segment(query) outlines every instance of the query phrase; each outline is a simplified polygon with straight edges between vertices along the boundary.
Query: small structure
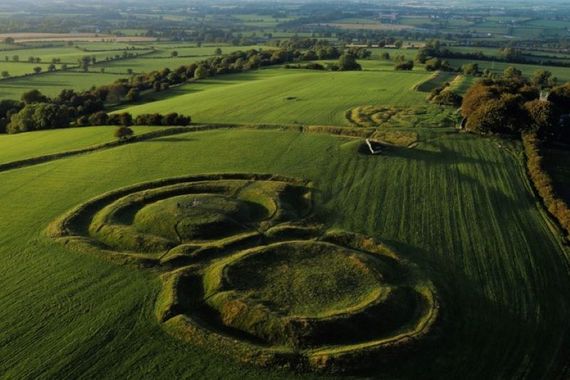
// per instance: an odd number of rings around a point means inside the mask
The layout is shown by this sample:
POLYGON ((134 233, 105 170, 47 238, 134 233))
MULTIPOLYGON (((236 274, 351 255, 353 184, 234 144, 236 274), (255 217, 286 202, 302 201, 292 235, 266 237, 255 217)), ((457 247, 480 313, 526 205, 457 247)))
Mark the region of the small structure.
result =
POLYGON ((371 139, 367 139, 365 140, 371 154, 373 155, 377 155, 382 153, 382 148, 381 144, 378 143, 370 140, 371 139))

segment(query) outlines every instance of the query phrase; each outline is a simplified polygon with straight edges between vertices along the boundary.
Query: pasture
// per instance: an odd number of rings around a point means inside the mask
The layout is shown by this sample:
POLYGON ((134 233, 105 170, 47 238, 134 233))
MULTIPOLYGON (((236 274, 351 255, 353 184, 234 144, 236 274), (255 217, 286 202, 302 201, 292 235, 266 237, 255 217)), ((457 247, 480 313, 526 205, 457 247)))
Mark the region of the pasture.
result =
POLYGON ((191 114, 195 122, 224 123, 309 124, 346 125, 345 112, 351 108, 365 104, 375 104, 411 106, 424 102, 425 94, 411 91, 415 84, 429 77, 429 73, 422 72, 400 73, 381 71, 346 72, 336 73, 305 70, 264 69, 253 72, 209 78, 181 86, 164 95, 163 99, 123 109, 134 114, 178 112, 184 114, 191 114))
MULTIPOLYGON (((73 128, 52 130, 38 131, 33 133, 29 133, 10 135, 0 135, 0 164, 35 157, 77 149, 96 145, 115 140, 113 136, 114 127, 83 127, 81 128, 73 128)), ((161 127, 132 126, 132 128, 136 135, 156 130, 161 127)))
MULTIPOLYGON (((291 378, 294 373, 240 365, 216 351, 216 347, 201 348, 164 333, 154 314, 161 283, 154 270, 119 265, 56 243, 44 233, 49 224, 70 209, 104 193, 146 181, 208 173, 268 173, 310 181, 314 196, 313 213, 326 226, 367 234, 390 244, 402 258, 416 263, 441 296, 443 319, 434 340, 427 342, 429 349, 415 353, 408 361, 366 371, 367 376, 418 378, 428 373, 440 379, 468 379, 509 377, 514 373, 530 378, 558 376, 565 359, 557 356, 564 342, 570 303, 563 290, 570 286, 562 248, 548 227, 530 190, 518 154, 520 146, 441 129, 418 130, 420 143, 414 149, 392 148, 379 157, 359 154, 361 141, 329 135, 284 131, 237 129, 188 133, 119 147, 0 173, 0 214, 11 216, 0 220, 0 263, 3 269, 0 320, 0 373, 9 378, 66 377, 124 377, 291 378), (17 338, 18 351, 10 345, 17 338)), ((261 296, 281 300, 282 282, 276 290, 248 282, 244 287, 260 286, 261 296)), ((240 274, 255 269, 244 262, 229 263, 240 274)), ((372 284, 366 276, 361 284, 355 284, 365 298, 372 284)), ((352 265, 359 269, 358 260, 347 263, 341 261, 330 267, 331 272, 352 265)), ((347 307, 352 300, 331 297, 330 302, 347 307)), ((147 209, 144 221, 155 216, 156 210, 147 209)), ((309 307, 321 309, 325 306, 312 302, 309 307)), ((319 376, 310 373, 296 376, 314 378, 319 376)), ((35 141, 21 141, 22 149, 35 141)), ((261 255, 246 260, 264 260, 261 255)), ((302 293, 303 285, 294 289, 302 293)))

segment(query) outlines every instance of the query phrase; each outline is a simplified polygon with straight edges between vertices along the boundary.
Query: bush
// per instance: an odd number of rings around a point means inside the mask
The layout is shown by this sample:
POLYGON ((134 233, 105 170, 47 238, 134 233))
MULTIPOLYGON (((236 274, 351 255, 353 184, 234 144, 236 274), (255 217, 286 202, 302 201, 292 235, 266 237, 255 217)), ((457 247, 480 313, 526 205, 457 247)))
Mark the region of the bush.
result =
POLYGON ((355 55, 348 53, 342 55, 339 59, 338 66, 338 70, 341 71, 358 71, 362 70, 362 69, 361 65, 357 63, 355 55))
POLYGON ((413 70, 414 66, 414 62, 410 60, 406 61, 396 63, 395 68, 395 70, 402 71, 409 71, 413 70))
POLYGON ((130 139, 134 135, 134 131, 130 128, 126 126, 120 126, 115 130, 114 135, 117 138, 122 141, 123 141, 130 139))
POLYGON ((463 98, 461 96, 450 90, 446 89, 434 94, 433 92, 430 96, 430 100, 436 104, 457 107, 461 106, 463 98))
POLYGON ((95 126, 105 125, 109 124, 109 116, 106 112, 100 111, 98 112, 93 114, 89 116, 89 124, 95 126))
POLYGON ((558 124, 559 119, 554 106, 551 102, 539 100, 534 100, 524 104, 524 108, 528 116, 528 127, 531 132, 536 132, 541 137, 546 137, 555 133, 557 122, 558 124))

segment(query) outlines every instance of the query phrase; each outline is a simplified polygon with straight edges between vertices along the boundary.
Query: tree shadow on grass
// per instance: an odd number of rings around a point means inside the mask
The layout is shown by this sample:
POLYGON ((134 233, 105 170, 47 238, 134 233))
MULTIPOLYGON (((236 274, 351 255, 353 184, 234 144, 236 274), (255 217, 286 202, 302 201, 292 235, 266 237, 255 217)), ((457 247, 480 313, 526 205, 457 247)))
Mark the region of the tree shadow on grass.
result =
MULTIPOLYGON (((523 368, 530 371, 529 366, 536 365, 529 356, 533 351, 536 355, 542 355, 532 347, 521 345, 521 341, 533 339, 526 334, 536 332, 539 326, 528 317, 514 313, 507 305, 508 299, 500 301, 494 300, 484 293, 483 284, 470 276, 466 269, 457 265, 450 264, 451 260, 441 261, 444 257, 438 257, 421 248, 398 241, 390 240, 382 240, 395 249, 399 254, 419 265, 433 282, 437 290, 440 306, 440 319, 431 334, 412 351, 401 357, 380 361, 378 367, 353 374, 357 376, 376 377, 379 373, 388 378, 456 379, 460 376, 467 375, 466 379, 497 378, 515 374, 523 368), (429 374, 439 374, 436 378, 429 374), (441 374, 449 374, 442 378, 441 374)), ((449 255, 459 254, 450 251, 449 255)))

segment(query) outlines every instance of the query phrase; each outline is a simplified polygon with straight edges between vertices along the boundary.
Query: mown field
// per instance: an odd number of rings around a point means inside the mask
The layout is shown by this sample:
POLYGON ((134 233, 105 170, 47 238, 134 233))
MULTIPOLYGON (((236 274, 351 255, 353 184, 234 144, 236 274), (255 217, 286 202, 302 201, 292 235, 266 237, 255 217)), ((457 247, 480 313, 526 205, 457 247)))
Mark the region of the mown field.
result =
POLYGON ((248 123, 292 124, 299 123, 341 125, 345 124, 345 112, 351 108, 365 104, 378 104, 408 106, 414 106, 424 102, 425 94, 411 90, 414 85, 429 77, 430 73, 423 72, 399 73, 383 71, 344 72, 340 73, 285 69, 266 69, 248 73, 208 78, 176 88, 167 94, 164 99, 123 109, 134 114, 179 112, 185 114, 190 114, 195 122, 248 123))
MULTIPOLYGON (((271 173, 304 178, 314 182, 316 213, 327 225, 381 237, 424 268, 440 293, 444 317, 437 342, 428 350, 418 353, 412 361, 365 375, 380 378, 424 378, 452 379, 511 378, 546 379, 562 378, 567 356, 570 279, 565 255, 549 228, 528 186, 516 145, 440 129, 419 131, 422 142, 414 149, 392 149, 380 156, 365 156, 358 153, 360 142, 334 136, 263 130, 222 130, 185 134, 134 144, 0 173, 0 215, 10 215, 0 218, 0 264, 4 271, 0 279, 0 374, 5 378, 33 379, 40 378, 266 378, 317 377, 278 371, 269 371, 238 365, 224 357, 173 339, 161 330, 152 310, 160 286, 157 275, 115 265, 91 256, 76 253, 48 239, 42 232, 52 220, 74 206, 104 192, 144 181, 180 175, 223 172, 271 173)), ((22 155, 26 155, 26 141, 22 140, 22 155)))
POLYGON ((222 49, 223 55, 238 50, 261 49, 272 49, 257 45, 237 46, 222 44, 209 44, 199 47, 194 44, 166 42, 149 42, 132 44, 112 42, 77 42, 75 46, 66 46, 58 44, 52 47, 22 47, 8 51, 0 52, 0 72, 7 71, 11 77, 20 76, 33 73, 34 67, 41 66, 44 72, 40 75, 31 75, 24 78, 13 78, 3 79, 0 83, 0 99, 19 99, 23 93, 33 89, 38 89, 47 95, 52 96, 57 95, 63 89, 86 90, 95 85, 109 84, 120 78, 126 78, 131 70, 135 74, 168 68, 172 70, 176 68, 206 59, 214 55, 217 48, 222 49), (84 56, 95 57, 96 63, 89 66, 87 74, 78 68, 78 61, 84 56), (53 59, 58 59, 62 62, 55 65, 57 69, 61 69, 61 64, 67 64, 69 72, 58 71, 53 73, 45 73, 53 59), (125 51, 136 56, 116 60, 116 56, 121 56, 125 51), (26 63, 29 57, 40 58, 42 63, 26 63), (14 58, 17 54, 19 62, 15 62, 14 58), (172 57, 173 52, 177 53, 178 57, 172 57), (114 59, 106 62, 107 58, 114 59))
POLYGON ((547 70, 553 73, 553 77, 557 77, 560 83, 570 81, 570 68, 564 67, 546 66, 527 64, 521 64, 501 62, 495 62, 471 60, 449 59, 450 64, 454 67, 460 67, 465 64, 476 63, 479 65, 480 70, 489 69, 492 73, 502 74, 507 67, 513 66, 522 71, 523 75, 530 78, 535 71, 540 70, 547 70))
MULTIPOLYGON (((29 133, 10 135, 0 135, 0 164, 18 160, 77 149, 96 145, 115 140, 113 136, 114 127, 84 127, 80 128, 61 129, 48 131, 37 131, 33 133, 29 133)), ((134 126, 132 128, 136 135, 156 130, 161 127, 156 127, 134 126)))
POLYGON ((20 99, 22 94, 31 90, 38 89, 44 94, 50 96, 56 96, 64 89, 86 90, 94 86, 105 84, 110 84, 126 75, 95 72, 86 73, 77 71, 71 71, 63 72, 59 71, 54 73, 46 73, 24 77, 7 79, 0 81, 0 99, 20 99))

